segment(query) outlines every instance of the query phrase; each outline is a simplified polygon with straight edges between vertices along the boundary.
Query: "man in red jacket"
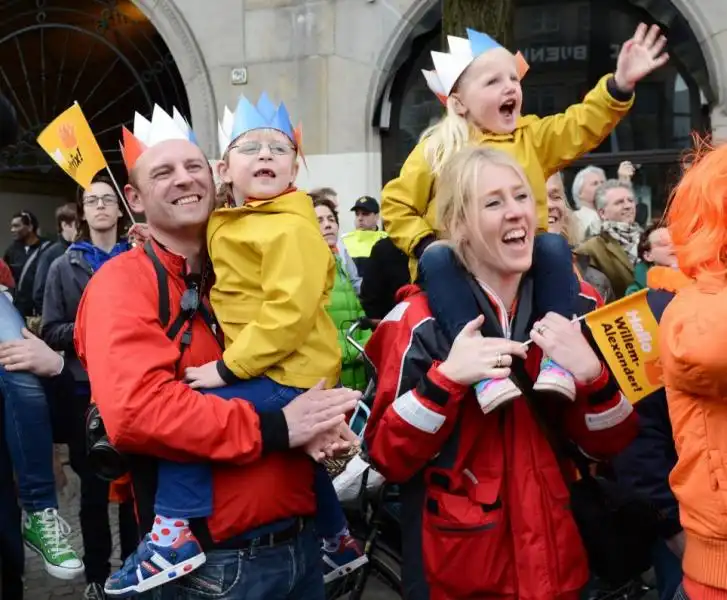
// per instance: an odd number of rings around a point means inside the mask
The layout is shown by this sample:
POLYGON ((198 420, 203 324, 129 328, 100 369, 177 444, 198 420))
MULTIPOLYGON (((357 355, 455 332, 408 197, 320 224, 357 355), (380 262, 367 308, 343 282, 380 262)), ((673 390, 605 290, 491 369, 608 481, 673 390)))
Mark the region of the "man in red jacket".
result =
MULTIPOLYGON (((213 211, 215 191, 211 171, 202 151, 184 135, 184 127, 174 131, 172 118, 155 110, 146 144, 124 148, 127 165, 132 164, 126 194, 133 210, 145 213, 151 240, 105 264, 93 277, 80 304, 74 333, 78 355, 88 370, 92 395, 101 412, 111 444, 128 455, 142 532, 151 530, 156 486, 156 457, 176 461, 203 461, 213 463, 213 514, 209 519, 189 525, 205 549, 207 560, 202 568, 170 585, 180 599, 210 593, 234 600, 256 600, 266 598, 323 599, 323 576, 320 567, 320 546, 310 522, 315 510, 313 463, 305 452, 317 457, 335 438, 344 414, 354 408, 358 395, 348 390, 309 390, 281 410, 259 413, 244 400, 228 400, 193 390, 182 381, 185 368, 221 359, 222 351, 216 325, 209 316, 206 296, 213 276, 206 257, 205 234, 208 216, 213 211)), ((135 566, 152 574, 157 567, 145 561, 135 566)))

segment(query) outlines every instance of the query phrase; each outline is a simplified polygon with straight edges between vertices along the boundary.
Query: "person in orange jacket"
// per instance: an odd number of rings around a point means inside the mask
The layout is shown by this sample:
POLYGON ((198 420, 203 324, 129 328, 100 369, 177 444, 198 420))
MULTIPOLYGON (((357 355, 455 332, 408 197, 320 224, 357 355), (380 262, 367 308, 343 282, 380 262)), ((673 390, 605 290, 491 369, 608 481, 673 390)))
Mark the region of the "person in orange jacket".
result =
POLYGON ((675 191, 667 218, 680 270, 695 281, 679 291, 664 313, 661 323, 660 347, 670 419, 672 424, 678 460, 670 476, 670 484, 679 504, 680 518, 685 534, 685 546, 682 565, 684 572, 683 586, 674 597, 693 600, 726 600, 727 593, 727 360, 723 345, 727 335, 727 195, 727 145, 712 149, 700 149, 694 162, 686 171, 675 191))

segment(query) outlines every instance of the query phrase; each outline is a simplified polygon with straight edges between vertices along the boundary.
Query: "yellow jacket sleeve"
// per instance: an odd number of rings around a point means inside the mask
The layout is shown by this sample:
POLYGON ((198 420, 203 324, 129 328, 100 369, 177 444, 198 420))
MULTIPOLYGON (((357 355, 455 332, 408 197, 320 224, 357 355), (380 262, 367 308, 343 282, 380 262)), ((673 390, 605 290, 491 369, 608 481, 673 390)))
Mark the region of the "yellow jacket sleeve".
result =
MULTIPOLYGON (((296 219, 286 227, 280 227, 277 231, 260 242, 259 249, 263 257, 260 270, 263 301, 256 318, 247 324, 231 345, 225 351, 223 357, 225 365, 237 376, 244 379, 260 376, 298 348, 309 335, 322 308, 324 295, 332 281, 329 277, 332 255, 320 233, 314 226, 307 224, 301 225, 300 220, 296 219)), ((236 302, 236 298, 230 298, 228 302, 236 302)))
POLYGON ((416 146, 403 165, 399 177, 388 182, 382 191, 381 212, 384 229, 398 248, 409 256, 413 256, 415 246, 427 235, 434 233, 434 224, 426 217, 433 190, 434 178, 431 168, 424 154, 424 141, 416 146))
POLYGON ((613 97, 608 89, 608 81, 613 75, 607 75, 600 80, 594 89, 589 92, 581 103, 572 105, 563 113, 540 119, 536 118, 529 124, 530 134, 544 171, 545 178, 560 170, 582 155, 597 147, 612 131, 633 105, 634 98, 633 93, 628 100, 620 101, 613 97))

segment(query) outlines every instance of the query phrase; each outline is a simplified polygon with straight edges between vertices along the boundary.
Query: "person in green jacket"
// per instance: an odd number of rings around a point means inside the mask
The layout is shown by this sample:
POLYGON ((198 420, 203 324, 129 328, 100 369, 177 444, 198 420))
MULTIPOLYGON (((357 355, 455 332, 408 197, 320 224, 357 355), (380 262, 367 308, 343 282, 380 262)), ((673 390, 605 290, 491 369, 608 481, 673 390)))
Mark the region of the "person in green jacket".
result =
MULTIPOLYGON (((336 276, 330 302, 327 309, 337 328, 342 357, 341 383, 346 387, 363 391, 366 387, 368 380, 364 362, 356 349, 346 341, 346 332, 353 322, 365 316, 343 260, 338 252, 339 219, 335 204, 327 198, 319 198, 314 201, 314 205, 322 235, 333 253, 336 261, 336 276)), ((353 337, 363 346, 369 338, 371 332, 358 330, 353 337)))
POLYGON ((634 282, 626 290, 625 294, 629 295, 637 292, 647 287, 647 274, 650 268, 655 265, 676 268, 677 263, 669 231, 659 219, 648 225, 642 234, 638 244, 637 250, 639 259, 634 269, 634 282))

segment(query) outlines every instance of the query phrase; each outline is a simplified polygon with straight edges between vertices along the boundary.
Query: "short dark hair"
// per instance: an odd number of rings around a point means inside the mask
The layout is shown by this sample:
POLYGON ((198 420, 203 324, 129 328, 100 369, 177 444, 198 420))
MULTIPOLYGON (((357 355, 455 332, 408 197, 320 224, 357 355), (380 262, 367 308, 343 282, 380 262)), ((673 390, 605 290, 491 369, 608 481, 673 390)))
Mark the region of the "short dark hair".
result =
POLYGON ((55 214, 58 234, 62 233, 62 224, 71 225, 78 222, 77 210, 75 203, 69 202, 57 208, 55 214))
POLYGON ((335 205, 333 201, 326 197, 319 197, 317 198, 313 198, 313 202, 314 208, 319 206, 323 206, 329 209, 332 213, 337 224, 339 224, 339 217, 338 212, 335 205))
MULTIPOLYGON (((79 186, 77 193, 75 205, 77 224, 77 230, 76 241, 90 241, 90 230, 88 224, 84 218, 84 195, 85 189, 79 186)), ((110 186, 114 190, 114 194, 117 198, 120 205, 122 200, 118 196, 113 180, 104 173, 100 172, 92 178, 91 183, 104 183, 110 186)), ((118 220, 117 233, 117 238, 120 239, 125 231, 125 224, 126 216, 122 208, 122 217, 118 220)))
POLYGON ((650 252, 652 248, 650 237, 653 232, 659 229, 665 228, 666 226, 663 220, 659 219, 658 220, 654 220, 649 223, 641 234, 637 248, 637 255, 640 260, 645 263, 650 264, 644 257, 645 253, 650 252))
POLYGON ((31 229, 34 233, 38 231, 39 226, 39 222, 37 218, 34 214, 29 211, 20 211, 12 216, 11 221, 20 218, 23 225, 31 227, 31 229))
POLYGON ((319 198, 330 198, 331 196, 336 197, 338 196, 337 192, 333 188, 329 187, 321 187, 313 189, 308 194, 315 200, 319 198))

